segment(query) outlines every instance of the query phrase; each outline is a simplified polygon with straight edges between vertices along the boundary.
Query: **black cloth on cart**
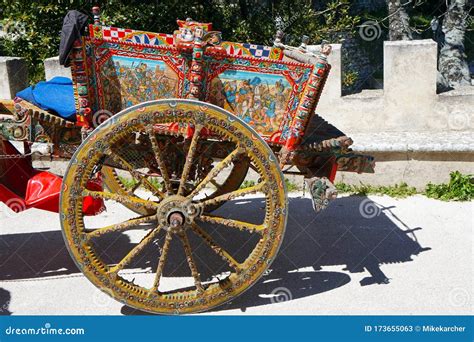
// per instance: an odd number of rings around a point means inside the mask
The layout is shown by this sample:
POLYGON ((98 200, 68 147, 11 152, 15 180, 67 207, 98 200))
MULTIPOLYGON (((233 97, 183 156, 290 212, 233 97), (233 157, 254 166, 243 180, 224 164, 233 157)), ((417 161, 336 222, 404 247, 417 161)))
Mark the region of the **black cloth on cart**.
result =
POLYGON ((84 32, 88 19, 87 15, 75 10, 70 10, 66 15, 63 21, 63 24, 61 32, 61 38, 59 50, 59 58, 60 64, 65 66, 69 66, 68 57, 72 49, 74 42, 81 37, 84 32))

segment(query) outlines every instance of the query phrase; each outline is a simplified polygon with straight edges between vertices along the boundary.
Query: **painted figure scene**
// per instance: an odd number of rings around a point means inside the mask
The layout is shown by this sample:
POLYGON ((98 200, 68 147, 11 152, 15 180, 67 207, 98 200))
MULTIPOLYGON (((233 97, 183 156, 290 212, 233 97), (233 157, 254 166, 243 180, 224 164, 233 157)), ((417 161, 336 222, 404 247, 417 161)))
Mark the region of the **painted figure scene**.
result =
POLYGON ((171 98, 176 97, 176 91, 178 83, 176 73, 162 61, 137 59, 129 57, 113 56, 104 66, 101 71, 102 75, 103 88, 108 90, 104 92, 106 107, 115 112, 119 109, 123 109, 142 102, 164 98, 171 98), (121 101, 118 104, 117 100, 121 101))
POLYGON ((290 83, 282 75, 266 74, 243 71, 227 70, 211 81, 211 87, 209 95, 209 101, 230 111, 238 116, 253 127, 260 133, 264 135, 268 135, 278 130, 286 111, 286 109, 292 90, 290 83))

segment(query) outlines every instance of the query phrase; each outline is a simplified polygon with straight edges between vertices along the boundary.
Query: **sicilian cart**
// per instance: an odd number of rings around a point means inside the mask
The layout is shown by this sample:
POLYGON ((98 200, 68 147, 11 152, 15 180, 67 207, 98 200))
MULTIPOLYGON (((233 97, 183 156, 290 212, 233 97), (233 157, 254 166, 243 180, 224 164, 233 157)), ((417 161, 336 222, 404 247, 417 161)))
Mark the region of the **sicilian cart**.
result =
POLYGON ((327 59, 331 46, 323 45, 317 55, 306 50, 306 40, 297 48, 284 45, 279 30, 273 47, 223 41, 220 32, 213 31, 211 23, 199 23, 189 19, 178 22, 178 28, 172 35, 103 26, 98 8, 93 8, 94 22, 86 27, 72 44, 67 56, 71 67, 76 111, 75 120, 66 120, 21 98, 2 102, 0 128, 0 200, 16 212, 30 208, 38 208, 59 213, 64 239, 71 256, 80 270, 95 286, 126 305, 153 313, 189 313, 207 310, 230 300, 252 286, 264 273, 275 258, 284 235, 288 212, 288 200, 284 173, 300 174, 306 178, 316 211, 323 209, 336 194, 333 183, 337 171, 373 172, 373 157, 354 153, 350 148, 352 141, 316 114, 315 109, 330 69, 327 59), (42 153, 54 159, 70 160, 64 176, 33 168, 32 158, 34 146, 44 146, 42 153), (249 197, 259 199, 251 213, 245 206, 249 197), (122 207, 113 215, 106 214, 109 204, 122 207), (25 150, 20 153, 12 141, 23 142, 25 150), (127 243, 119 249, 115 245, 124 239, 127 243), (136 269, 147 270, 137 274, 136 269))

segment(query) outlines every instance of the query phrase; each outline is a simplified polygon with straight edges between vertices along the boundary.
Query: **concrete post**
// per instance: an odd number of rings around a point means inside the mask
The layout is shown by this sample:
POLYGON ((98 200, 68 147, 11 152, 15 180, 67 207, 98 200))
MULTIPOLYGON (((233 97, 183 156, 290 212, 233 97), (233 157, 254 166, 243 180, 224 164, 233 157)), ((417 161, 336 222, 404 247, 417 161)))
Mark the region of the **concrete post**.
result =
POLYGON ((397 115, 388 115, 384 116, 386 130, 396 128, 409 131, 416 127, 417 130, 421 130, 424 122, 429 122, 433 112, 433 106, 436 95, 437 57, 437 43, 430 39, 425 40, 403 41, 384 41, 384 97, 385 113, 397 113, 397 115))
POLYGON ((28 86, 28 69, 25 61, 23 58, 13 57, 0 57, 0 99, 13 99, 15 96, 15 94, 28 86))
POLYGON ((67 68, 59 64, 59 58, 57 55, 56 57, 52 57, 47 59, 44 61, 45 75, 46 80, 49 80, 57 76, 61 76, 69 78, 71 78, 71 72, 70 68, 67 68))

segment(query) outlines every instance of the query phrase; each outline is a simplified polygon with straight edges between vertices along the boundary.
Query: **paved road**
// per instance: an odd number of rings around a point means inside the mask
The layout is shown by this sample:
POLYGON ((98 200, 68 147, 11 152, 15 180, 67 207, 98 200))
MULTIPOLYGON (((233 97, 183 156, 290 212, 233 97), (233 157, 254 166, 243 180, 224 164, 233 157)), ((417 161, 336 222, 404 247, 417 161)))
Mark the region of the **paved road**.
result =
MULTIPOLYGON (((295 194, 290 201, 290 214, 285 239, 278 257, 272 266, 272 271, 242 296, 210 313, 215 314, 365 314, 373 315, 416 314, 472 314, 472 259, 473 203, 446 203, 417 196, 401 200, 376 196, 339 198, 325 211, 317 215, 311 210, 310 201, 295 194), (385 277, 390 281, 386 284, 379 284, 385 277)), ((80 274, 65 249, 56 214, 35 210, 30 210, 16 215, 6 214, 5 207, 0 207, 0 313, 17 315, 34 314, 50 315, 61 314, 85 315, 108 314, 141 314, 115 301, 96 289, 80 274)), ((249 197, 244 210, 257 211, 260 201, 249 197)), ((108 207, 108 214, 119 217, 124 212, 119 206, 108 207)))

